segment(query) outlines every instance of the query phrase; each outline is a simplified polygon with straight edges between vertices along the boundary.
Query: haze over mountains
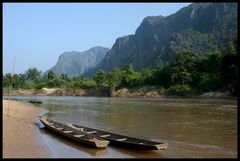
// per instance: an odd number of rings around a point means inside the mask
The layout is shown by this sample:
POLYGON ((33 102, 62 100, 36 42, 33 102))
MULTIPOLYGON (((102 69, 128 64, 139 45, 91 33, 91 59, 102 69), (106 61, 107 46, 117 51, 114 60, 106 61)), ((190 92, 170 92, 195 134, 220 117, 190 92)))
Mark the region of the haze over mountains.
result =
POLYGON ((52 71, 59 74, 66 74, 69 76, 79 76, 83 73, 88 69, 97 65, 104 57, 109 49, 109 48, 102 47, 100 46, 96 46, 98 47, 94 47, 86 51, 80 52, 77 51, 65 52, 62 54, 60 56, 55 66, 50 69, 48 69, 52 71))
POLYGON ((156 61, 160 59, 164 62, 170 62, 180 51, 191 51, 198 54, 206 53, 206 52, 211 51, 217 48, 223 50, 228 42, 230 36, 237 33, 237 3, 195 3, 181 9, 175 13, 166 17, 162 16, 150 16, 145 18, 137 29, 134 35, 130 35, 117 38, 114 44, 110 50, 105 49, 102 53, 107 52, 97 59, 93 57, 95 55, 88 51, 89 56, 81 54, 85 56, 78 56, 77 52, 63 54, 59 59, 58 64, 51 70, 58 72, 63 72, 68 75, 75 76, 84 73, 85 76, 91 77, 95 74, 97 70, 102 69, 106 71, 110 71, 116 67, 120 68, 129 63, 131 63, 135 70, 140 70, 143 68, 149 68, 154 66, 156 61))

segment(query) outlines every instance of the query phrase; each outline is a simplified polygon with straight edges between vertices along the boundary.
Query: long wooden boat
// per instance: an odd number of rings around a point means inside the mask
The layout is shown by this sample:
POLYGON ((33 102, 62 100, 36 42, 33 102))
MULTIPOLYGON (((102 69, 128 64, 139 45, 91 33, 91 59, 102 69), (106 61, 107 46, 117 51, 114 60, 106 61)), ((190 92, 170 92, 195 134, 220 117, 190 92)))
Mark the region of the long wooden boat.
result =
POLYGON ((61 135, 78 142, 92 147, 99 148, 106 148, 109 143, 109 141, 85 132, 84 131, 80 131, 65 125, 49 119, 43 117, 39 117, 40 121, 43 123, 46 128, 56 133, 61 135))
POLYGON ((42 104, 42 101, 34 100, 30 100, 29 103, 40 104, 42 104))
POLYGON ((124 146, 130 148, 145 150, 163 150, 167 148, 168 146, 169 145, 165 143, 161 143, 154 141, 146 140, 132 137, 121 135, 109 132, 96 129, 90 128, 83 126, 78 125, 71 123, 67 123, 67 126, 71 127, 78 130, 78 131, 82 131, 88 133, 88 134, 92 134, 99 137, 103 138, 110 141, 110 144, 116 144, 114 145, 124 146))

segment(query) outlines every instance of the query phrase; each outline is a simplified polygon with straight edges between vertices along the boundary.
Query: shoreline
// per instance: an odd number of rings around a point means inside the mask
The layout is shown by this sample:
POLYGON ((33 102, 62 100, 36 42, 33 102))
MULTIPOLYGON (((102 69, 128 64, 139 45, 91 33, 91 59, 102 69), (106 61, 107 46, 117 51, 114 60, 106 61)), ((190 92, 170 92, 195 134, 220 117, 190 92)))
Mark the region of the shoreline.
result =
MULTIPOLYGON (((175 99, 184 98, 214 98, 219 99, 217 98, 229 99, 227 98, 233 99, 238 97, 236 96, 231 94, 230 92, 226 91, 220 92, 222 91, 211 91, 200 94, 179 95, 170 95, 162 93, 160 94, 157 92, 153 90, 146 91, 142 90, 130 90, 126 88, 125 88, 118 90, 110 95, 105 94, 101 93, 93 93, 82 90, 79 94, 73 93, 64 93, 62 89, 58 88, 44 88, 44 90, 35 92, 32 90, 17 90, 12 92, 11 96, 71 96, 92 97, 99 97, 120 98, 151 98, 155 99, 160 98, 166 98, 172 99, 177 98, 175 99)), ((10 93, 3 93, 3 96, 9 96, 11 94, 10 93)))
POLYGON ((47 158, 52 157, 51 151, 43 142, 43 138, 42 138, 38 128, 34 123, 39 121, 37 116, 47 112, 47 110, 39 108, 35 108, 32 104, 28 103, 24 103, 19 101, 7 100, 3 99, 3 137, 3 158, 47 158))
MULTIPOLYGON (((47 152, 51 152, 51 154, 47 154, 42 151, 48 149, 38 145, 31 145, 30 149, 35 149, 33 150, 39 149, 41 153, 41 156, 37 156, 38 152, 31 152, 25 148, 29 148, 23 144, 21 148, 18 143, 13 142, 12 145, 16 146, 16 143, 18 148, 14 147, 14 148, 18 149, 14 152, 12 152, 12 156, 5 157, 7 156, 3 154, 3 158, 56 158, 63 157, 76 158, 74 157, 83 158, 99 158, 105 157, 114 156, 119 153, 122 158, 126 155, 133 157, 147 157, 151 157, 152 156, 148 154, 142 155, 138 155, 137 153, 131 152, 127 150, 125 151, 124 149, 119 151, 116 149, 112 151, 110 147, 109 153, 98 155, 94 153, 98 150, 88 150, 88 148, 85 149, 85 148, 71 143, 67 141, 66 142, 60 138, 59 137, 59 141, 57 136, 53 138, 51 136, 50 139, 47 137, 40 137, 45 141, 41 142, 37 138, 34 142, 29 141, 29 143, 33 143, 37 144, 41 143, 51 149, 47 152), (72 151, 73 149, 73 152, 69 152, 72 151), (25 153, 25 155, 22 154, 25 153), (115 152, 117 151, 118 153, 115 152), (93 154, 91 153, 94 152, 93 154)), ((163 155, 156 155, 156 157, 163 157, 163 158, 171 156, 178 156, 178 154, 181 158, 181 153, 176 152, 178 151, 173 151, 173 149, 170 149, 170 151, 165 153, 163 151, 163 155)), ((40 109, 35 107, 31 104, 27 103, 23 103, 15 101, 12 101, 9 103, 14 102, 19 103, 25 105, 23 106, 27 106, 31 105, 31 107, 29 108, 40 109)), ((196 147, 190 146, 191 141, 187 147, 187 150, 194 151, 196 147)), ((37 134, 34 134, 36 139, 40 134, 42 136, 37 127, 37 134)), ((225 156, 236 157, 231 154, 226 153, 220 156, 225 156)), ((200 144, 202 146, 200 149, 204 150, 204 148, 209 145, 204 146, 206 145, 204 144, 200 144)), ((6 100, 4 100, 5 108, 3 109, 6 109, 7 105, 6 100)), ((29 139, 24 138, 22 139, 23 141, 28 142, 29 139)), ((10 111, 10 116, 16 112, 14 111, 10 111)), ((14 136, 14 132, 7 134, 14 136)), ((216 151, 218 155, 222 151, 216 151)), ((181 151, 182 146, 178 146, 178 147, 181 151)), ((207 153, 205 154, 211 156, 211 153, 207 153)), ((41 110, 41 114, 43 114, 44 110, 41 110)), ((190 157, 190 153, 189 155, 187 154, 186 156, 190 157)), ((177 102, 182 104, 184 102, 177 102)), ((231 107, 230 112, 233 111, 231 107)), ((28 115, 30 115, 30 112, 28 111, 28 115)), ((18 127, 21 127, 20 123, 18 127)), ((231 151, 229 152, 234 152, 235 154, 235 151, 231 151)), ((217 157, 214 154, 213 157, 217 157)), ((36 116, 33 116, 36 118, 37 114, 36 116)), ((17 113, 20 113, 20 109, 19 112, 17 113)), ((182 111, 181 108, 180 111, 182 111)), ((37 112, 40 113, 40 111, 37 112)), ((220 104, 221 106, 221 101, 220 104)), ((9 104, 12 105, 14 104, 9 104)), ((12 106, 15 107, 17 106, 12 106)), ((235 112, 235 107, 234 110, 235 112)), ((20 122, 22 125, 21 121, 20 122)), ((19 136, 18 139, 19 141, 19 136)), ((193 144, 196 145, 198 144, 193 144)))

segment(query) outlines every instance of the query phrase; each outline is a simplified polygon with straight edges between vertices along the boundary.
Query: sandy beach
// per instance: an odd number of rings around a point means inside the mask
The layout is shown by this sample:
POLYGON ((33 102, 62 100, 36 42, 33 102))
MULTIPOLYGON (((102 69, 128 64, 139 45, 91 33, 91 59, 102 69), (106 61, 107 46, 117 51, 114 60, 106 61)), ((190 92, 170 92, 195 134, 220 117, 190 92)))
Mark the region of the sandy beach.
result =
POLYGON ((46 112, 46 110, 34 107, 34 105, 17 101, 7 100, 3 100, 3 138, 3 158, 46 158, 51 157, 51 152, 48 148, 42 141, 38 127, 33 123, 38 121, 38 115, 40 115, 44 112, 46 112))

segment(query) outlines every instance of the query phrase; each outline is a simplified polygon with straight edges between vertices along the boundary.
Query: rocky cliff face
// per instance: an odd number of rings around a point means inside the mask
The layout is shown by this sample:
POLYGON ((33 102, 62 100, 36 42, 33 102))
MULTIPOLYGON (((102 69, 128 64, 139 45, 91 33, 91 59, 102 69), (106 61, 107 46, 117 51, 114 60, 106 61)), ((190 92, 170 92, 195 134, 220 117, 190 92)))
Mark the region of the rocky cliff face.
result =
POLYGON ((192 51, 199 54, 218 48, 223 49, 228 41, 230 35, 236 32, 237 28, 237 3, 195 3, 181 9, 176 13, 166 17, 160 16, 150 16, 145 18, 137 29, 134 35, 131 35, 118 38, 111 49, 107 53, 105 57, 101 63, 84 74, 91 77, 98 69, 102 69, 106 71, 109 71, 116 67, 123 67, 125 64, 132 63, 135 70, 139 70, 143 68, 152 67, 157 59, 161 59, 166 62, 170 62, 179 52, 185 50, 192 51))
POLYGON ((58 61, 55 66, 48 70, 48 71, 51 70, 59 74, 66 74, 69 76, 79 76, 83 73, 88 69, 97 65, 105 56, 109 48, 106 48, 98 46, 96 47, 94 47, 86 51, 80 52, 75 51, 69 52, 65 52, 59 57, 58 61))

